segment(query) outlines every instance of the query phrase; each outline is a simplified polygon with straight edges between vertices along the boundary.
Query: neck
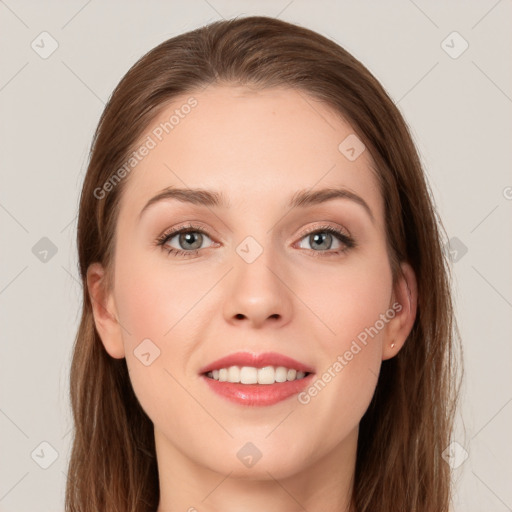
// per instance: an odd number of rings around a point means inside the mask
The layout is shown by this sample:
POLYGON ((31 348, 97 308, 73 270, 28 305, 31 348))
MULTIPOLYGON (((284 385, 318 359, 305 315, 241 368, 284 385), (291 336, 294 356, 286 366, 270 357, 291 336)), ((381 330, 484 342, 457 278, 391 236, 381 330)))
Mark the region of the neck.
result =
POLYGON ((157 512, 211 512, 221 510, 225 512, 254 512, 264 510, 295 512, 350 512, 350 505, 355 467, 358 431, 356 427, 341 443, 330 450, 322 457, 310 460, 298 459, 297 471, 287 470, 277 464, 273 466, 268 460, 266 466, 262 457, 248 472, 240 473, 238 466, 231 471, 222 473, 199 462, 197 457, 193 460, 155 429, 155 437, 160 487, 160 500, 157 512))

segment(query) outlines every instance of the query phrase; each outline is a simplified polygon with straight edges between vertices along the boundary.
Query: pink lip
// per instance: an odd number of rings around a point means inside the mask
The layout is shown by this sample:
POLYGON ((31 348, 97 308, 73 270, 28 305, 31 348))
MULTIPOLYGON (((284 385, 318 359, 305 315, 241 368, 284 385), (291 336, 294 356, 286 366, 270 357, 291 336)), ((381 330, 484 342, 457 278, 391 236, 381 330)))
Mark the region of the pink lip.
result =
POLYGON ((302 391, 305 387, 310 386, 315 374, 310 374, 302 379, 298 380, 266 385, 254 384, 243 384, 237 383, 221 382, 203 375, 201 377, 207 384, 210 389, 229 401, 246 406, 267 406, 275 404, 292 396, 302 391))
POLYGON ((277 403, 298 393, 311 383, 315 373, 313 368, 287 356, 281 354, 270 352, 259 354, 254 354, 247 352, 238 352, 217 360, 205 366, 199 370, 202 378, 207 384, 211 390, 230 401, 247 406, 267 406, 277 403), (223 382, 207 377, 207 373, 213 370, 230 367, 231 366, 249 366, 259 368, 270 366, 276 367, 281 366, 311 374, 299 380, 264 385, 256 384, 247 384, 223 382))
POLYGON ((278 353, 270 352, 258 354, 254 354, 247 352, 238 352, 219 359, 205 366, 199 370, 200 375, 216 369, 227 368, 231 366, 249 366, 258 368, 262 368, 268 366, 282 366, 290 369, 294 369, 308 373, 314 373, 314 369, 296 360, 284 355, 278 353))

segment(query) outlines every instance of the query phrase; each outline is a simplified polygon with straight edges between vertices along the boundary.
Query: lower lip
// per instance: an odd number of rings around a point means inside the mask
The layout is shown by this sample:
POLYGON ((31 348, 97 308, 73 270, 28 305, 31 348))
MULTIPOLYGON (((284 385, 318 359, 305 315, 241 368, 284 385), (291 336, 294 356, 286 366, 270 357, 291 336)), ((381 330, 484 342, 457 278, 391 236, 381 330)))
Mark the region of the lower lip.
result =
POLYGON ((301 392, 306 387, 310 384, 314 376, 312 373, 302 379, 280 383, 268 384, 246 384, 223 382, 210 378, 205 375, 201 375, 212 391, 232 402, 239 404, 251 406, 266 406, 275 404, 301 392))

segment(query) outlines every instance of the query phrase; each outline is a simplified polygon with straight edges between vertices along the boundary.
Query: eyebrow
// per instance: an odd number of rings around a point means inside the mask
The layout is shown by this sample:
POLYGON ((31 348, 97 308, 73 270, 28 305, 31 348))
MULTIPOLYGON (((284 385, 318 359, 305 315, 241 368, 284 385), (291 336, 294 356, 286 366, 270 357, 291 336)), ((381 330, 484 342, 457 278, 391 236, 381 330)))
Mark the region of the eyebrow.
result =
MULTIPOLYGON (((163 201, 172 200, 209 207, 230 207, 230 203, 222 193, 216 191, 198 188, 193 189, 189 188, 180 188, 168 187, 160 192, 149 200, 142 209, 139 215, 139 219, 153 204, 163 201)), ((350 200, 361 206, 369 216, 374 224, 375 218, 370 208, 367 203, 363 198, 351 191, 343 188, 325 188, 318 190, 301 190, 295 193, 291 198, 288 204, 288 208, 304 208, 321 204, 334 199, 345 199, 350 200)))

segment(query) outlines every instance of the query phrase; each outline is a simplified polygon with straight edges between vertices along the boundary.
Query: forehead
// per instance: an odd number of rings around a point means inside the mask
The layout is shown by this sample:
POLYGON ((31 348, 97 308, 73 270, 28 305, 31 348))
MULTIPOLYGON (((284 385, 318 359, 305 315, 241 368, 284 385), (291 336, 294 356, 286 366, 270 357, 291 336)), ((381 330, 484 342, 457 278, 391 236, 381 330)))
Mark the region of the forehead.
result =
POLYGON ((169 186, 220 190, 232 206, 243 203, 247 207, 261 208, 263 201, 274 204, 278 199, 283 203, 298 190, 328 187, 343 187, 363 196, 379 217, 382 204, 376 178, 371 168, 372 160, 368 151, 363 149, 350 124, 331 108, 301 91, 289 88, 275 88, 259 90, 243 86, 210 85, 206 89, 177 97, 165 107, 147 128, 140 140, 151 148, 130 173, 122 204, 128 202, 141 208, 148 198, 169 186))

